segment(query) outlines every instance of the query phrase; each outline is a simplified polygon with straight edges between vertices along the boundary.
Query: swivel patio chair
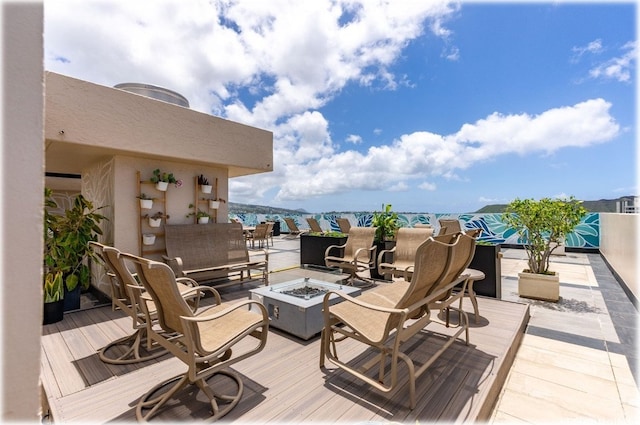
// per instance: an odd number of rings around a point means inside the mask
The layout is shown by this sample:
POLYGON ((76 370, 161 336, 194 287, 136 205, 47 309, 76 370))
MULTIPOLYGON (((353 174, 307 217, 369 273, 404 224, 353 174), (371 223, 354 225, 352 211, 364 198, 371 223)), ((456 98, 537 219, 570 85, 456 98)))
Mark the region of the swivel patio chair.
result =
MULTIPOLYGON (((98 355, 103 362, 111 364, 128 364, 147 361, 166 354, 166 350, 157 346, 153 347, 147 337, 148 316, 151 321, 155 321, 155 307, 150 305, 149 310, 145 311, 146 306, 142 306, 139 300, 139 292, 144 289, 129 270, 122 254, 118 249, 90 240, 89 245, 96 254, 103 262, 110 280, 112 305, 113 310, 121 310, 131 317, 134 333, 114 341, 99 350, 98 355), (138 287, 138 291, 133 290, 138 287)), ((198 302, 199 298, 193 291, 193 282, 189 279, 178 279, 178 289, 193 304, 198 302)))
POLYGON ((307 223, 309 224, 310 230, 312 232, 322 233, 323 231, 316 218, 306 218, 307 223))
POLYGON ((378 274, 392 277, 403 278, 407 281, 410 281, 414 269, 415 255, 417 248, 433 234, 433 228, 399 228, 397 232, 395 246, 391 249, 387 250, 383 250, 378 253, 378 274), (392 257, 391 261, 384 262, 385 255, 392 257))
POLYGON ((348 234, 351 227, 351 225, 348 219, 346 218, 337 218, 336 221, 339 227, 340 231, 341 232, 347 234, 348 234))
MULTIPOLYGON (((195 384, 209 400, 212 411, 211 421, 221 418, 237 405, 243 394, 243 380, 231 370, 230 366, 261 351, 267 343, 269 319, 266 309, 259 301, 247 300, 232 304, 222 303, 219 293, 212 287, 196 287, 198 291, 210 291, 216 304, 194 311, 181 296, 172 268, 163 263, 123 253, 135 264, 139 277, 147 292, 144 301, 152 301, 157 308, 159 331, 154 328, 149 330, 149 338, 161 345, 187 365, 187 372, 158 384, 141 397, 136 406, 136 418, 141 421, 150 420, 180 390, 190 384, 195 384), (237 387, 235 394, 221 394, 208 383, 215 375, 237 387), (248 336, 257 339, 252 343, 245 341, 248 336), (220 407, 217 400, 225 405, 220 407)), ((196 396, 198 392, 190 391, 189 395, 196 396)), ((225 381, 224 388, 229 387, 225 381)))
POLYGON ((389 393, 398 387, 409 384, 409 408, 414 409, 416 405, 416 379, 429 369, 439 356, 457 340, 460 335, 465 334, 464 343, 469 344, 468 319, 466 313, 453 305, 459 296, 452 294, 451 289, 460 282, 464 283, 468 277, 461 274, 471 260, 475 247, 475 241, 462 233, 454 237, 454 243, 449 244, 430 238, 420 245, 416 251, 414 272, 411 281, 398 281, 388 285, 381 285, 354 298, 341 291, 329 291, 323 298, 323 315, 324 325, 321 337, 320 366, 328 375, 330 370, 324 368, 325 358, 342 370, 354 376, 383 393, 389 393), (432 312, 451 309, 459 310, 460 325, 455 332, 437 333, 425 327, 431 324, 446 325, 432 316, 432 312), (432 351, 432 355, 425 361, 416 366, 411 356, 418 343, 411 338, 424 338, 431 332, 444 342, 432 351), (354 341, 363 344, 369 353, 367 358, 348 361, 349 354, 338 355, 338 348, 351 352, 355 351, 354 341), (399 378, 398 364, 401 359, 407 366, 408 382, 399 378), (336 296, 342 301, 332 305, 336 296))
POLYGON ((328 267, 340 268, 350 273, 349 283, 353 284, 356 277, 366 282, 370 282, 370 277, 365 277, 357 274, 369 270, 374 267, 375 258, 377 247, 373 244, 375 236, 376 227, 352 227, 348 235, 346 243, 342 245, 331 245, 326 248, 325 253, 325 265, 328 267), (343 249, 343 254, 341 257, 336 255, 339 249, 343 249))

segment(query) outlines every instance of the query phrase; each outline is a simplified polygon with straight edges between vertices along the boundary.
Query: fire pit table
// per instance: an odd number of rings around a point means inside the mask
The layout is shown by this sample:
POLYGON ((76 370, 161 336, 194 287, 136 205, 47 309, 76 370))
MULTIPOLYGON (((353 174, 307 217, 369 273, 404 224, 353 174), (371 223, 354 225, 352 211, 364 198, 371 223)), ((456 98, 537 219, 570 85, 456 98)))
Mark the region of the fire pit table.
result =
MULTIPOLYGON (((331 290, 340 290, 352 296, 360 295, 361 290, 355 287, 343 285, 339 283, 332 283, 309 277, 300 277, 295 279, 281 283, 250 290, 250 299, 260 301, 267 309, 270 319, 270 326, 285 331, 302 339, 307 340, 321 332, 323 327, 322 304, 325 294, 331 290)), ((337 302, 337 297, 333 294, 330 298, 331 305, 337 302)))

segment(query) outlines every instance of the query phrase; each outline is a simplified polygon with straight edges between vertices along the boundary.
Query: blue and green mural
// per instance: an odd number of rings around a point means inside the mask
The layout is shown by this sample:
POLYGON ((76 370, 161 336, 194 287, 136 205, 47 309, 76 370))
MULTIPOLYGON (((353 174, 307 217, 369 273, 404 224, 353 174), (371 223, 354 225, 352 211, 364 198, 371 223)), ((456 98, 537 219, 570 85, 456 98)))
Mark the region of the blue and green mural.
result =
MULTIPOLYGON (((443 218, 458 218, 465 229, 482 228, 483 232, 479 239, 483 241, 500 244, 511 244, 515 245, 523 244, 515 230, 509 228, 502 222, 500 213, 475 214, 405 214, 399 213, 399 222, 401 227, 413 227, 417 224, 431 224, 437 233, 439 226, 438 219, 443 218)), ((306 217, 316 218, 324 230, 338 231, 339 227, 336 221, 337 218, 348 218, 352 226, 369 227, 373 217, 373 213, 364 212, 337 215, 329 213, 291 215, 269 214, 230 214, 229 217, 238 219, 247 226, 252 226, 265 221, 281 221, 281 232, 289 232, 283 217, 292 217, 300 229, 308 228, 306 217)), ((566 237, 565 246, 571 248, 599 248, 599 213, 588 213, 574 231, 566 237)))

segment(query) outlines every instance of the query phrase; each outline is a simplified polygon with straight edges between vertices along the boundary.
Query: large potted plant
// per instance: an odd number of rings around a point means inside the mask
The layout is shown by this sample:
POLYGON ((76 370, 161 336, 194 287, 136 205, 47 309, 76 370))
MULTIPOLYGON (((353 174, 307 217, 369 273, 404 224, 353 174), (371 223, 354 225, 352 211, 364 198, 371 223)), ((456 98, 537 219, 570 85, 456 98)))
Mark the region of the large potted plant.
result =
POLYGON ((94 208, 92 203, 80 194, 75 198, 72 208, 65 211, 64 215, 55 215, 50 213, 47 208, 58 207, 51 195, 51 189, 45 189, 45 232, 44 237, 45 241, 44 264, 45 268, 44 285, 44 302, 54 302, 59 301, 60 297, 59 289, 62 285, 65 312, 80 308, 80 289, 88 289, 90 281, 90 270, 87 262, 88 258, 98 259, 88 244, 89 241, 97 241, 97 236, 102 234, 99 224, 105 217, 97 212, 101 208, 94 208))
MULTIPOLYGON (((325 267, 325 263, 324 256, 327 248, 332 245, 344 245, 347 240, 347 234, 335 231, 328 231, 324 232, 309 232, 300 235, 300 264, 303 265, 305 264, 325 267)), ((335 255, 339 256, 343 255, 343 250, 336 250, 335 255)))
MULTIPOLYGON (((393 205, 389 204, 383 204, 381 212, 374 212, 371 224, 376 230, 374 242, 377 247, 377 252, 379 252, 392 249, 395 245, 395 238, 398 227, 398 214, 391 211, 393 205)), ((378 273, 377 265, 378 259, 376 258, 374 262, 374 268, 370 271, 372 279, 384 279, 384 276, 378 273)), ((387 258, 389 254, 384 254, 383 262, 391 262, 391 258, 387 258)))
POLYGON ((559 300, 559 277, 557 273, 549 270, 551 254, 565 238, 567 234, 572 232, 588 211, 572 196, 568 200, 545 198, 538 201, 531 199, 516 199, 508 205, 502 218, 505 223, 517 232, 524 245, 528 258, 528 268, 519 274, 518 292, 521 297, 555 301, 559 300))

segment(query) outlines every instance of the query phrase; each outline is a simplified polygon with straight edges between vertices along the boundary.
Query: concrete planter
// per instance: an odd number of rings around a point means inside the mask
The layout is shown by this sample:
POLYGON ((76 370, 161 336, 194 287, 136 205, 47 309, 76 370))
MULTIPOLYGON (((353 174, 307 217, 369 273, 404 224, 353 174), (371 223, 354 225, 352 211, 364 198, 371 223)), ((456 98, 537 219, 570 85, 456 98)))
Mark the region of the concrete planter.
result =
POLYGON ((559 299, 559 276, 556 272, 554 275, 536 274, 523 272, 519 273, 518 288, 518 293, 520 297, 557 302, 559 299))

